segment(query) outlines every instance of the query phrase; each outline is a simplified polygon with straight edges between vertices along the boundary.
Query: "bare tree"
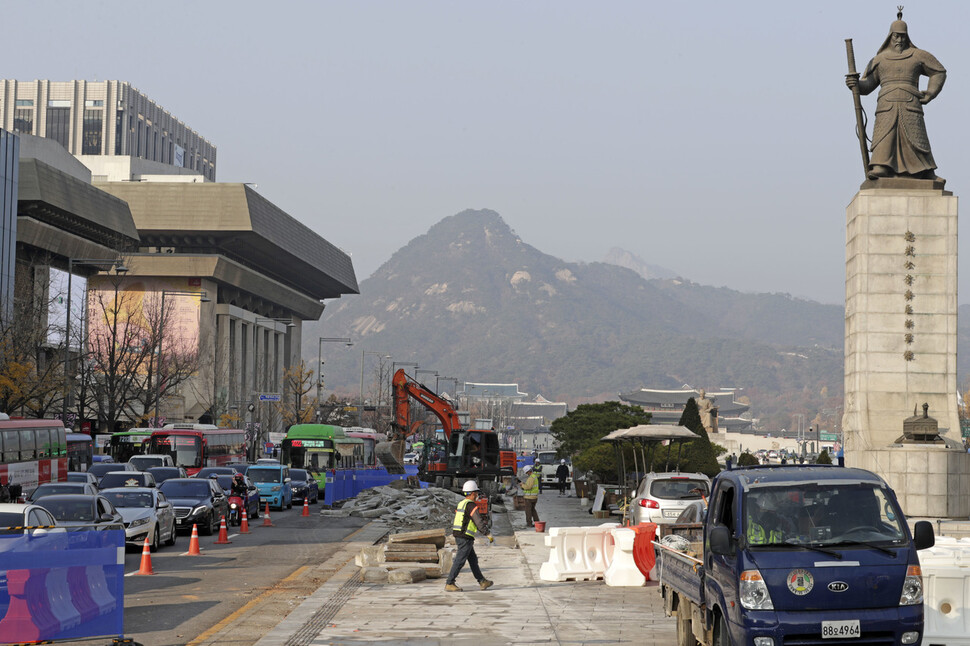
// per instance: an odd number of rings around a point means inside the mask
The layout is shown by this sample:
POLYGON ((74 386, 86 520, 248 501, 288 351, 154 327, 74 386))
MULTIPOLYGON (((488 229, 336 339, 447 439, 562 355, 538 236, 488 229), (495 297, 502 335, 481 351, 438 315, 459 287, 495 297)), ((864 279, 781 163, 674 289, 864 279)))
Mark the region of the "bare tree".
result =
POLYGON ((126 416, 133 420, 140 420, 150 426, 161 426, 163 421, 157 418, 165 401, 177 395, 182 385, 198 372, 199 365, 200 347, 192 340, 180 337, 174 326, 176 305, 175 299, 170 299, 165 305, 165 311, 161 310, 161 296, 154 294, 135 309, 137 302, 129 302, 130 308, 122 311, 130 318, 138 314, 142 320, 143 334, 142 339, 143 347, 141 372, 144 378, 137 382, 141 385, 126 402, 124 408, 126 416))
POLYGON ((41 281, 36 278, 39 269, 46 269, 46 264, 39 261, 28 264, 17 264, 15 279, 15 296, 12 310, 5 316, 0 317, 0 410, 35 417, 44 417, 60 410, 63 402, 63 349, 50 348, 49 340, 55 330, 48 317, 52 304, 62 295, 50 294, 46 279, 41 281))
POLYGON ((133 314, 137 304, 134 294, 119 289, 119 281, 114 281, 113 291, 96 290, 89 293, 89 352, 84 363, 86 370, 90 371, 82 380, 90 393, 87 401, 101 428, 112 433, 121 419, 139 419, 146 409, 135 410, 135 402, 142 401, 152 381, 153 357, 157 341, 150 328, 146 328, 133 314))
POLYGON ((308 423, 314 420, 314 413, 317 403, 315 398, 308 394, 315 389, 314 371, 307 368, 305 362, 301 360, 299 364, 288 367, 283 373, 283 390, 282 399, 275 407, 281 416, 284 428, 288 428, 292 425, 308 423))

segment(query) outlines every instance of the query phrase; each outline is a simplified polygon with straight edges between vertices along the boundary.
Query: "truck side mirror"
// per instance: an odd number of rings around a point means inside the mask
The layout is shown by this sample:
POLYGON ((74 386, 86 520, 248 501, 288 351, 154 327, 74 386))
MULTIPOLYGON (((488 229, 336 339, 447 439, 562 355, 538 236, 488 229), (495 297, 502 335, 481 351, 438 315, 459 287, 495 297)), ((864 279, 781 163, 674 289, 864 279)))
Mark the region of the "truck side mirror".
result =
POLYGON ((730 531, 725 525, 718 525, 711 530, 709 538, 710 544, 710 549, 712 553, 720 555, 729 555, 731 552, 731 538, 730 531))
POLYGON ((914 526, 914 545, 917 550, 921 550, 933 547, 935 544, 935 536, 932 524, 928 521, 917 521, 914 526))

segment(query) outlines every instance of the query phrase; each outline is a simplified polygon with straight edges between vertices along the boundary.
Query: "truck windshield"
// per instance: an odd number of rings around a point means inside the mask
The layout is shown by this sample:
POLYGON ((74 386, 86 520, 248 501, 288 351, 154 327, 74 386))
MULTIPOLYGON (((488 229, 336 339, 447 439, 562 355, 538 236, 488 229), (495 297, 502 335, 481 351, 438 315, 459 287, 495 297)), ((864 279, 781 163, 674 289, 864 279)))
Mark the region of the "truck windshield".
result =
POLYGON ((745 535, 750 546, 787 544, 819 546, 860 543, 899 543, 905 540, 906 534, 902 526, 902 513, 881 488, 863 484, 810 484, 796 487, 788 483, 784 486, 753 486, 745 495, 745 535))

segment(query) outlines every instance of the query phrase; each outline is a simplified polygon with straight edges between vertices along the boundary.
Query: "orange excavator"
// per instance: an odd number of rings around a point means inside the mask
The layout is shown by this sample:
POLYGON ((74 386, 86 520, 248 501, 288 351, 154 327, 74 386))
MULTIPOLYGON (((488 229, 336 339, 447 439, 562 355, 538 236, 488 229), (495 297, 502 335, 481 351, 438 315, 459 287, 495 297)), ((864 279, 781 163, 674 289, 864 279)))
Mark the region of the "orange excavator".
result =
POLYGON ((448 401, 440 397, 430 389, 408 376, 402 368, 393 375, 392 385, 395 416, 391 440, 403 448, 404 438, 413 433, 420 423, 418 419, 412 420, 410 398, 414 400, 432 412, 441 424, 446 442, 445 451, 435 451, 432 442, 432 450, 427 452, 419 468, 419 479, 442 487, 459 489, 466 479, 476 479, 483 491, 490 493, 494 492, 501 477, 515 474, 515 452, 500 449, 498 436, 492 429, 463 429, 456 411, 448 401))

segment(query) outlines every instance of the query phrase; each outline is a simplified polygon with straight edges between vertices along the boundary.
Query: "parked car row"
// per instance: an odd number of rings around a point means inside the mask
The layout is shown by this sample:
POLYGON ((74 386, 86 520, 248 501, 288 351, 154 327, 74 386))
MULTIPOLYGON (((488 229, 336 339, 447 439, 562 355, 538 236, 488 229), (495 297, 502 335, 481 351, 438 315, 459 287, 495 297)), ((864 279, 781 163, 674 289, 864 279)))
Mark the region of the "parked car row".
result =
POLYGON ((251 519, 258 518, 261 508, 267 504, 277 509, 291 508, 295 500, 312 504, 319 501, 319 485, 311 474, 302 469, 291 469, 274 461, 204 468, 189 478, 184 468, 172 465, 170 456, 135 456, 127 463, 98 462, 84 472, 69 472, 67 480, 38 486, 30 495, 26 503, 0 504, 0 528, 40 527, 45 529, 26 530, 35 534, 52 531, 124 529, 126 545, 141 548, 147 539, 152 553, 162 545, 175 545, 179 532, 189 532, 195 524, 202 535, 211 535, 218 530, 223 516, 238 525, 244 508, 251 519), (233 480, 237 474, 242 474, 247 495, 238 497, 233 491, 233 480))

